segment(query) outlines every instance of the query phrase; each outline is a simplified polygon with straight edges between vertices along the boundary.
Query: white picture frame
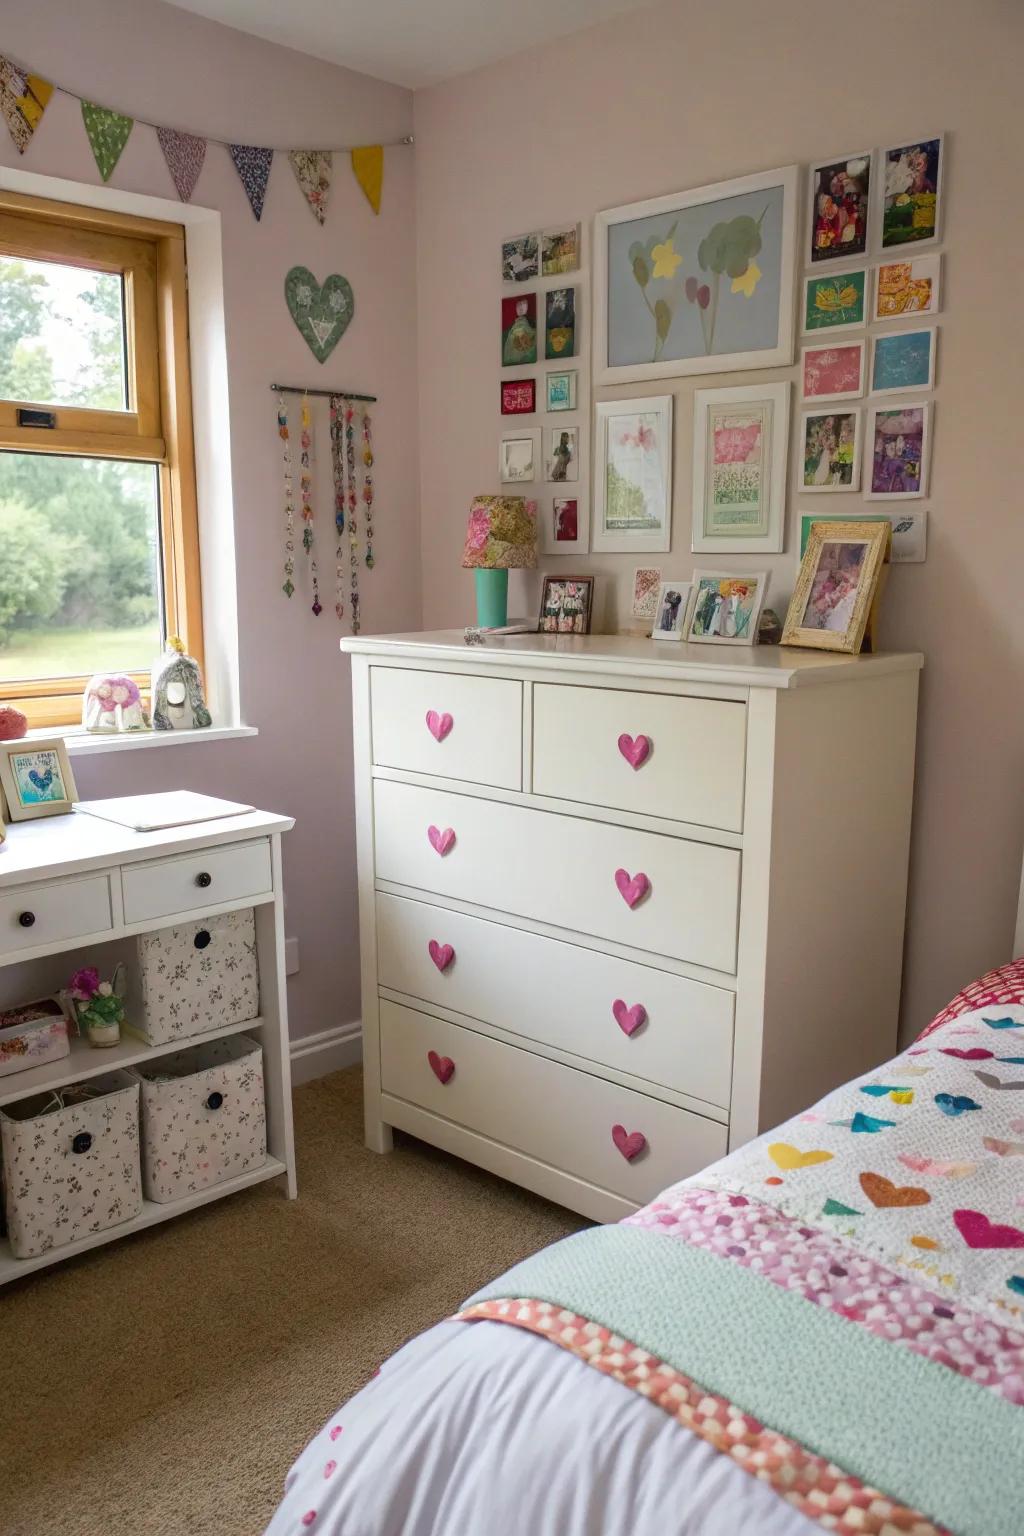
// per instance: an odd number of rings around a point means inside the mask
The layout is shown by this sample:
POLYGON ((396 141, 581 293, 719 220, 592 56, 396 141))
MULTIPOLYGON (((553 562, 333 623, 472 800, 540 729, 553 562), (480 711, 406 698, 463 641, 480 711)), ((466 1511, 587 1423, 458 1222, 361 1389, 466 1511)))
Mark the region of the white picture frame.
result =
POLYGON ((586 554, 589 548, 590 532, 589 500, 581 491, 580 482, 553 487, 547 486, 539 499, 538 517, 541 553, 551 556, 586 554), (559 502, 575 502, 576 538, 558 537, 558 520, 559 502))
MULTIPOLYGON (((802 411, 798 462, 799 478, 798 490, 803 494, 834 494, 855 493, 860 489, 863 433, 863 410, 842 404, 837 408, 826 407, 802 411), (832 418, 843 423, 852 416, 854 436, 850 480, 837 483, 834 477, 808 482, 806 478, 806 470, 808 437, 811 421, 832 418)), ((841 447, 846 448, 842 440, 846 435, 845 424, 837 428, 841 447)))
POLYGON ((805 216, 805 237, 803 265, 815 272, 826 270, 830 264, 863 264, 867 258, 876 210, 876 200, 873 183, 876 168, 872 149, 834 156, 816 162, 809 167, 807 204, 805 216), (847 168, 853 165, 866 165, 867 188, 865 196, 863 240, 855 246, 838 244, 833 255, 815 257, 816 203, 818 177, 822 171, 839 170, 845 161, 847 168))
POLYGON ((765 599, 769 577, 767 571, 747 572, 695 569, 693 573, 686 638, 689 643, 706 644, 723 644, 747 647, 758 643, 758 623, 765 599), (705 593, 716 585, 721 589, 717 594, 722 606, 717 610, 710 629, 703 628, 706 618, 702 605, 705 593), (752 583, 756 583, 752 607, 744 607, 743 589, 752 583), (742 615, 742 627, 739 634, 728 634, 728 629, 737 625, 737 614, 742 615))
MULTIPOLYGON (((699 553, 753 552, 780 553, 784 546, 787 470, 790 417, 790 384, 782 382, 694 391, 694 411, 692 522, 691 549, 699 553), (717 433, 731 430, 717 422, 728 422, 730 414, 735 414, 735 431, 749 434, 757 424, 753 418, 761 416, 759 439, 760 467, 757 504, 764 507, 753 533, 744 531, 741 521, 736 523, 736 532, 713 531, 714 521, 709 501, 719 481, 728 478, 727 464, 720 464, 716 453, 717 433)), ((746 513, 754 511, 747 500, 746 513)))
MULTIPOLYGON (((797 224, 801 171, 795 164, 601 211, 595 215, 593 262, 593 376, 596 384, 607 385, 793 364, 797 224), (702 314, 718 313, 725 294, 730 300, 752 298, 763 275, 759 266, 748 294, 724 272, 700 267, 698 253, 717 221, 714 204, 731 204, 738 214, 737 202, 775 189, 779 190, 777 229, 771 241, 771 270, 756 315, 769 332, 774 317, 775 344, 714 352, 715 320, 710 322, 711 342, 702 314), (654 277, 654 268, 639 297, 629 285, 641 286, 625 245, 632 231, 618 229, 645 220, 662 219, 670 248, 680 220, 692 210, 707 208, 707 220, 688 220, 688 228, 678 235, 684 249, 663 253, 663 276, 654 277), (703 337, 703 349, 668 358, 655 355, 671 335, 672 319, 663 338, 656 315, 659 300, 670 306, 673 320, 682 315, 690 322, 687 332, 703 337), (610 306, 626 303, 631 343, 652 340, 651 360, 632 359, 615 364, 610 357, 610 339, 620 332, 619 320, 610 325, 610 306), (648 288, 656 280, 669 286, 652 301, 648 288), (703 303, 697 298, 701 287, 713 288, 717 302, 709 291, 703 303), (617 248, 610 262, 610 249, 613 243, 617 248)), ((750 257, 748 273, 763 249, 759 247, 750 257)))
POLYGON ((865 338, 842 337, 838 341, 810 343, 802 346, 800 357, 800 386, 802 403, 806 406, 862 398, 866 391, 865 359, 867 342, 865 338), (823 392, 811 394, 807 392, 809 363, 816 353, 855 352, 857 356, 857 381, 856 386, 844 389, 834 387, 823 392))
POLYGON ((660 641, 682 642, 687 636, 694 583, 688 580, 682 582, 662 581, 659 585, 655 618, 651 638, 660 641), (676 610, 671 622, 667 622, 674 602, 676 602, 676 610))
POLYGON ((595 461, 591 548, 593 552, 654 554, 667 552, 671 547, 672 493, 672 395, 596 402, 595 409, 595 461), (631 489, 643 499, 635 527, 629 526, 629 493, 631 489), (609 468, 626 484, 609 498, 609 468), (654 442, 647 442, 640 433, 654 432, 654 442), (618 465, 609 463, 612 453, 619 459, 618 465), (627 441, 630 435, 639 438, 634 444, 627 441))
MULTIPOLYGON (((891 256, 884 256, 871 272, 871 305, 869 319, 872 324, 912 323, 917 324, 928 321, 940 313, 941 305, 942 279, 942 256, 940 252, 926 250, 919 256, 913 255, 909 249, 896 248, 891 256), (893 307, 893 300, 887 305, 887 313, 880 313, 882 272, 886 269, 908 265, 919 267, 918 282, 927 279, 930 285, 928 303, 923 307, 910 309, 893 307)), ((915 278, 912 271, 911 282, 915 278)))
MULTIPOLYGON (((873 501, 903 502, 922 499, 928 495, 929 485, 933 401, 920 398, 896 401, 885 398, 878 404, 869 406, 867 428, 868 462, 864 498, 873 501), (883 415, 892 415, 904 412, 921 412, 922 425, 918 483, 916 488, 911 490, 895 490, 891 487, 875 489, 875 441, 878 418, 883 415)), ((895 434, 897 443, 900 434, 895 434)))
POLYGON ((578 369, 550 369, 545 375, 544 383, 545 395, 545 409, 548 414, 577 411, 578 405, 578 369))
MULTIPOLYGON (((823 344, 827 339, 839 334, 864 330, 869 322, 871 306, 873 302, 873 273, 869 263, 862 257, 847 264, 836 263, 835 270, 826 265, 808 273, 801 279, 800 337, 823 344), (812 285, 820 285, 833 279, 832 297, 834 306, 838 308, 839 299, 844 290, 839 287, 839 280, 845 276, 863 279, 860 289, 860 317, 816 326, 809 324, 812 285)), ((852 289, 855 300, 857 296, 857 287, 854 283, 852 289)))
POLYGON ((580 482, 582 474, 582 427, 578 422, 564 423, 560 421, 547 427, 544 463, 544 479, 549 484, 574 486, 580 482))
POLYGON ((541 428, 533 427, 503 433, 499 441, 498 460, 499 481, 503 485, 521 485, 533 483, 541 478, 541 428), (528 444, 529 448, 528 464, 526 451, 528 444))
POLYGON ((912 252, 936 247, 941 242, 943 215, 943 186, 945 170, 945 142, 943 133, 930 133, 880 147, 877 153, 873 176, 875 191, 873 218, 873 246, 879 260, 886 261, 908 257, 912 252), (938 159, 935 195, 934 233, 929 237, 884 245, 884 222, 888 165, 888 156, 895 151, 912 149, 933 142, 938 142, 938 159))
POLYGON ((938 325, 922 325, 899 330, 887 330, 873 336, 868 384, 870 392, 873 397, 901 394, 909 390, 932 390, 935 384, 937 347, 938 343, 938 325), (902 337, 911 338, 923 335, 929 337, 927 367, 924 377, 918 382, 909 382, 905 379, 889 384, 879 384, 875 382, 879 350, 886 351, 896 346, 902 337))

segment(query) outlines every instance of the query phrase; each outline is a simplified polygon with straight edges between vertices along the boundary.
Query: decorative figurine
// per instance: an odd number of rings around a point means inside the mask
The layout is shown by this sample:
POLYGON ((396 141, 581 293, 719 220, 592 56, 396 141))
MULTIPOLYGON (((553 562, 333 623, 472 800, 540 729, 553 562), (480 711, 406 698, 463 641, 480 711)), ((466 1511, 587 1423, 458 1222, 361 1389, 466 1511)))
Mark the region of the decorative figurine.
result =
POLYGON ((21 739, 26 735, 28 727, 27 716, 21 711, 10 705, 0 706, 0 741, 21 739))
POLYGON ((183 643, 176 635, 168 639, 166 651, 154 666, 152 673, 152 723, 155 730, 177 730, 209 727, 212 723, 212 717, 205 704, 200 670, 197 661, 185 653, 183 643))
POLYGON ((150 728, 139 688, 133 679, 125 674, 95 674, 87 684, 83 699, 83 726, 87 731, 99 733, 120 733, 146 731, 150 728))

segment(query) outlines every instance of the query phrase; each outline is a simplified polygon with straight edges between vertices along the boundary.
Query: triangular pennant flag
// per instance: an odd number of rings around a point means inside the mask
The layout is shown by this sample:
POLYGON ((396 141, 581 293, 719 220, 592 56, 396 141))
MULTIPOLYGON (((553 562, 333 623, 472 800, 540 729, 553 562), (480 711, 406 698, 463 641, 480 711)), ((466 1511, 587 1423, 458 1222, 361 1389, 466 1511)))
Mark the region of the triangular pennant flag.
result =
POLYGON ((259 221, 262 213, 265 193, 273 157, 273 149, 231 144, 229 151, 243 185, 255 218, 259 221))
POLYGON ((48 81, 20 70, 5 57, 0 56, 0 107, 19 153, 24 153, 52 95, 54 87, 48 81))
POLYGON ((312 150, 296 150, 289 153, 289 159, 298 181, 314 214, 322 226, 325 221, 327 202, 333 167, 332 151, 312 150))
POLYGON ((383 147, 379 145, 355 148, 351 152, 351 160, 354 173, 375 214, 380 213, 383 176, 383 147))
POLYGON ((81 104, 84 123, 97 166, 104 182, 108 181, 118 161, 132 130, 134 120, 117 112, 83 100, 81 104))
POLYGON ((203 138, 173 129, 156 128, 157 136, 178 195, 181 201, 188 202, 191 198, 204 163, 208 142, 203 138))

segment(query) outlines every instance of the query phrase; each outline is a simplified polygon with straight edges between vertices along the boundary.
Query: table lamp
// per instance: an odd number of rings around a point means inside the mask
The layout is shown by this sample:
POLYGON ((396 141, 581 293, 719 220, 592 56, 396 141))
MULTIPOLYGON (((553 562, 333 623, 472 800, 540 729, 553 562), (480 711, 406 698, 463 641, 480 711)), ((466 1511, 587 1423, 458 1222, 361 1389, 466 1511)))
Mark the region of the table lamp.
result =
POLYGON ((481 628, 499 628, 507 624, 508 569, 534 569, 537 564, 537 503, 518 496, 480 495, 473 499, 461 566, 475 571, 477 622, 481 628))

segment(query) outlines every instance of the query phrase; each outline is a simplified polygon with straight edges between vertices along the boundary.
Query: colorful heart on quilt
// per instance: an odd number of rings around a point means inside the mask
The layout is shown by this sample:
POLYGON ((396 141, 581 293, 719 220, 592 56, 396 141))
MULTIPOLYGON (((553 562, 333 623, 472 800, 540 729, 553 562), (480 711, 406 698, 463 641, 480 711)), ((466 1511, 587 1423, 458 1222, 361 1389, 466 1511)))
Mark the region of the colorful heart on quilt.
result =
POLYGON ((973 1249, 1013 1249, 1024 1248, 1024 1231, 1010 1226, 993 1222, 981 1212, 968 1209, 958 1209, 953 1212, 953 1220, 965 1242, 973 1249))
POLYGON ((431 959, 439 971, 443 973, 451 964, 455 957, 455 952, 453 947, 450 943, 440 944, 435 940, 430 940, 428 946, 428 951, 431 959))
POLYGON ((650 754, 652 744, 648 736, 640 735, 634 738, 624 732, 618 738, 618 750, 625 760, 636 770, 644 763, 650 754))
POLYGON ((897 1158, 904 1166, 917 1173, 950 1178, 961 1178, 968 1177, 976 1171, 977 1164, 935 1159, 927 1155, 910 1153, 901 1153, 897 1158))
POLYGON ((982 1107, 969 1097, 960 1095, 952 1095, 948 1093, 940 1093, 935 1096, 934 1101, 938 1108, 947 1116, 954 1118, 966 1112, 978 1110, 982 1107))
POLYGON ((638 1003, 628 1008, 623 999, 616 999, 612 1005, 612 1014, 623 1033, 630 1037, 646 1023, 648 1017, 647 1012, 643 1005, 638 1003))
POLYGON ((286 302, 293 320, 319 363, 324 363, 347 329, 354 315, 354 294, 349 280, 339 274, 330 274, 321 285, 307 267, 297 266, 288 271, 285 281, 286 302))
POLYGON ((982 1047, 974 1047, 970 1048, 941 1048, 941 1053, 958 1059, 969 1061, 991 1059, 995 1053, 982 1047))
POLYGON ((881 1084, 870 1084, 861 1086, 860 1092, 875 1097, 884 1097, 894 1090, 889 1085, 881 1084))
POLYGON ((449 827, 442 831, 432 824, 428 829, 427 834, 430 844, 440 856, 446 855, 456 841, 456 835, 453 829, 449 827))
POLYGON ((1024 1079, 1016 1080, 1000 1080, 992 1074, 977 1069, 974 1074, 979 1081, 989 1089, 1009 1091, 1024 1090, 1024 1079))
POLYGON ((912 1186, 898 1186, 884 1176, 871 1172, 865 1172, 860 1175, 859 1181, 864 1192, 877 1208, 902 1208, 923 1205, 931 1202, 931 1195, 923 1188, 912 1186))
POLYGON ((910 1243, 918 1249, 929 1251, 936 1251, 940 1250, 941 1246, 937 1241, 927 1236, 919 1234, 911 1236, 910 1243))
POLYGON ((830 1197, 825 1202, 822 1211, 822 1216, 858 1216, 862 1213, 830 1197))
POLYGON ((1024 1142, 1015 1142, 986 1136, 982 1138, 984 1147, 997 1155, 1005 1157, 1024 1156, 1024 1142))
POLYGON ((850 1123, 850 1129, 852 1133, 876 1133, 886 1128, 894 1126, 896 1122, 871 1116, 857 1111, 850 1123))
POLYGON ((623 868, 616 870, 614 878, 617 889, 629 908, 633 908, 647 895, 651 887, 651 883, 646 873, 640 872, 632 876, 623 868))
POLYGON ((917 1077, 922 1077, 929 1074, 933 1069, 932 1067, 916 1066, 903 1068, 903 1075, 909 1075, 917 1077))
POLYGON ((999 1030, 1022 1027, 1023 1021, 1017 1020, 1008 1016, 997 1019, 983 1018, 982 1022, 991 1028, 999 1030))
POLYGON ((1000 1063, 1005 1064, 1024 1065, 1024 1057, 997 1057, 996 1060, 1000 1063))
POLYGON ((428 729, 438 742, 442 742, 452 730, 454 722, 451 713, 440 714, 434 710, 429 710, 425 717, 428 729))
POLYGON ((436 1051, 430 1050, 427 1054, 428 1062, 432 1070, 442 1085, 447 1084, 455 1073, 455 1064, 451 1058, 439 1055, 436 1051))
POLYGON ((1013 1275, 1007 1279, 1007 1287, 1018 1294, 1024 1295, 1024 1276, 1013 1275))
POLYGON ((789 1143, 778 1142, 769 1145, 767 1149, 772 1161, 780 1168, 787 1171, 813 1166, 833 1159, 834 1154, 826 1150, 813 1150, 804 1152, 789 1143))
POLYGON ((613 1142, 620 1153, 627 1161, 631 1162, 641 1155, 646 1149, 648 1144, 645 1136, 639 1130, 628 1134, 622 1124, 617 1124, 612 1127, 611 1133, 613 1142))

